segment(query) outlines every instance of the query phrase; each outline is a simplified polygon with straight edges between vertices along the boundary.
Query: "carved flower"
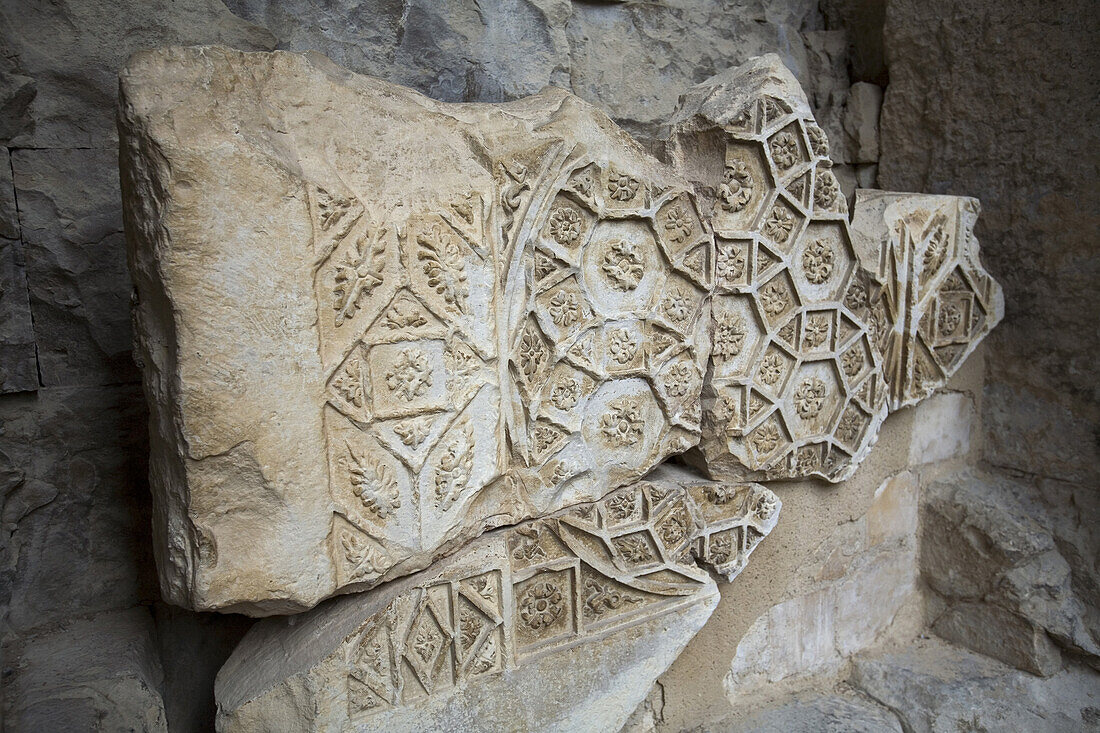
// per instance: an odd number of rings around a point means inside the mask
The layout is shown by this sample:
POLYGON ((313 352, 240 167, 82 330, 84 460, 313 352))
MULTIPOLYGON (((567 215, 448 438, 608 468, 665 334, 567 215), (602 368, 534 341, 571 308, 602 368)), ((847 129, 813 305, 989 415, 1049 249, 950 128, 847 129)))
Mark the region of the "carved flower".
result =
POLYGON ((784 312, 790 306, 790 299, 788 293, 781 283, 777 281, 773 281, 764 287, 760 292, 760 302, 765 312, 769 315, 776 316, 784 312))
POLYGON ((426 324, 427 320, 417 305, 408 301, 399 301, 387 310, 384 323, 385 327, 392 330, 421 327, 426 324))
POLYGON ((468 649, 472 646, 481 632, 482 625, 477 616, 470 613, 464 613, 461 618, 460 629, 460 640, 463 648, 468 649))
POLYGON ((349 360, 337 376, 332 380, 332 387, 348 402, 356 407, 362 407, 364 402, 364 394, 361 373, 361 362, 354 358, 349 360))
POLYGON ((774 513, 778 507, 778 501, 776 496, 771 491, 757 489, 754 496, 753 511, 761 520, 767 521, 774 513))
POLYGON ((634 244, 623 240, 615 240, 605 253, 601 264, 601 268, 610 281, 613 288, 619 291, 627 291, 634 290, 643 278, 645 270, 642 258, 634 244))
POLYGON ((633 178, 625 174, 612 173, 609 178, 608 189, 610 195, 613 199, 624 202, 633 199, 637 192, 639 187, 639 182, 633 178))
POLYGON ((393 430, 404 445, 411 447, 415 449, 427 438, 431 427, 431 422, 430 418, 413 418, 394 425, 393 430))
POLYGON ((860 415, 854 408, 850 407, 845 411, 839 423, 836 432, 837 437, 849 445, 854 445, 857 439, 863 423, 860 415))
POLYGON ((864 356, 862 350, 856 346, 843 354, 841 361, 843 370, 850 379, 855 377, 862 370, 864 363, 864 356))
POLYGON ((617 328, 610 331, 609 345, 609 349, 612 359, 619 364, 627 364, 635 358, 639 345, 639 341, 627 328, 617 328))
POLYGON ((673 242, 679 243, 683 241, 692 234, 694 227, 692 220, 688 214, 681 205, 677 204, 667 209, 666 219, 664 227, 673 242))
POLYGON ((648 544, 642 536, 636 535, 630 535, 625 537, 615 538, 614 543, 616 548, 623 557, 629 562, 635 564, 645 563, 653 558, 652 552, 648 544))
POLYGON ((415 637, 413 646, 415 651, 422 661, 426 663, 431 661, 440 645, 441 641, 436 632, 428 626, 423 626, 418 631, 415 637))
POLYGON ((716 271, 719 279, 727 283, 733 283, 743 277, 745 269, 746 260, 744 250, 740 247, 732 247, 719 250, 717 258, 716 271))
POLYGON ((559 289, 549 301, 548 309, 555 324, 566 327, 570 326, 580 318, 580 308, 576 294, 559 289))
POLYGON ((564 612, 564 602, 563 595, 556 583, 549 581, 537 581, 524 590, 519 600, 520 617, 527 626, 534 630, 545 628, 553 624, 564 612))
POLYGON ((780 439, 780 434, 776 424, 769 422, 758 427, 752 434, 750 441, 751 445, 757 453, 764 454, 768 453, 775 449, 779 443, 780 439))
POLYGON ((809 317, 805 327, 804 342, 811 348, 816 348, 824 344, 828 336, 829 330, 829 326, 828 322, 824 316, 817 315, 809 317))
POLYGON ((962 322, 962 310, 955 304, 947 303, 941 305, 938 316, 937 322, 939 331, 941 335, 951 335, 958 329, 962 322))
POLYGON ((745 319, 741 316, 730 314, 725 314, 717 320, 715 327, 713 351, 714 358, 721 360, 727 360, 739 354, 742 350, 747 330, 745 319))
POLYGON ((765 223, 764 229, 764 233, 776 242, 781 243, 786 242, 794 224, 794 217, 788 210, 781 206, 775 205, 772 209, 765 223))
POLYGON ((681 362, 669 368, 665 377, 665 387, 668 395, 675 398, 682 397, 687 394, 694 379, 695 373, 691 365, 685 362, 681 362))
POLYGON ((459 438, 453 439, 437 460, 435 484, 437 503, 448 504, 457 500, 469 481, 473 467, 474 448, 472 431, 467 427, 465 431, 459 438))
POLYGON ((761 363, 759 374, 761 381, 770 386, 774 386, 783 374, 784 363, 782 359, 778 354, 770 353, 764 357, 761 363))
POLYGON ((386 373, 386 383, 389 389, 406 401, 410 401, 422 394, 433 384, 428 357, 423 351, 413 348, 407 348, 402 350, 397 364, 386 373))
POLYGON ((723 505, 728 503, 736 497, 737 491, 736 485, 724 483, 719 483, 708 486, 704 489, 707 499, 712 503, 718 505, 723 505))
POLYGON ((635 495, 628 493, 617 495, 608 500, 607 505, 608 512, 613 518, 621 520, 627 518, 633 514, 637 504, 635 495))
POLYGON ((575 406, 579 400, 581 390, 581 386, 579 382, 576 378, 568 377, 560 380, 555 384, 551 391, 550 399, 552 404, 559 409, 566 410, 575 406))
POLYGON ((524 332, 520 343, 519 356, 521 370, 526 378, 532 380, 548 356, 546 347, 539 335, 532 328, 527 328, 524 332))
POLYGON ((797 457, 795 469, 797 474, 805 476, 810 474, 819 467, 819 457, 816 451, 808 449, 800 452, 797 457))
POLYGON ((586 170, 573 176, 570 184, 574 190, 586 197, 591 197, 595 183, 591 170, 586 170))
POLYGON ((623 446, 629 446, 635 444, 642 436, 644 425, 642 420, 640 407, 635 400, 628 398, 621 398, 610 403, 608 412, 601 416, 599 424, 601 430, 608 441, 614 445, 623 446))
POLYGON ((724 533, 712 535, 709 541, 709 561, 719 564, 723 564, 727 562, 731 559, 733 552, 733 543, 731 533, 726 532, 724 533))
POLYGON ((785 169, 792 167, 797 161, 799 155, 799 151, 797 141, 794 135, 789 132, 781 132, 773 137, 770 144, 772 155, 778 167, 785 169))
POLYGON ((560 244, 566 245, 576 240, 580 232, 581 217, 575 210, 565 207, 559 207, 552 212, 549 219, 549 229, 551 237, 560 244))
POLYGON ((809 244, 802 252, 802 264, 807 280, 814 284, 822 284, 828 280, 834 270, 835 253, 833 249, 826 241, 819 239, 809 244))
POLYGON ((828 209, 832 208, 836 202, 839 194, 839 186, 835 177, 831 172, 825 171, 819 176, 814 194, 815 202, 819 208, 828 209))
POLYGON ((868 294, 866 289, 861 283, 855 282, 850 287, 845 297, 845 305, 851 310, 856 311, 864 307, 868 304, 868 294))
POLYGON ((829 147, 827 137, 823 130, 819 127, 815 125, 808 125, 806 130, 814 155, 826 158, 829 156, 829 147))
POLYGON ((676 322, 684 321, 690 314, 692 307, 692 303, 687 291, 680 287, 674 287, 666 297, 664 303, 664 307, 665 311, 672 320, 676 322))
POLYGON ((721 208, 732 213, 742 210, 752 198, 754 187, 754 181, 752 175, 744 161, 735 161, 726 167, 722 182, 718 188, 718 197, 721 208))
POLYGON ((794 402, 795 408, 800 417, 806 420, 811 419, 819 414, 824 404, 827 389, 825 384, 819 377, 810 377, 802 381, 794 392, 794 402))

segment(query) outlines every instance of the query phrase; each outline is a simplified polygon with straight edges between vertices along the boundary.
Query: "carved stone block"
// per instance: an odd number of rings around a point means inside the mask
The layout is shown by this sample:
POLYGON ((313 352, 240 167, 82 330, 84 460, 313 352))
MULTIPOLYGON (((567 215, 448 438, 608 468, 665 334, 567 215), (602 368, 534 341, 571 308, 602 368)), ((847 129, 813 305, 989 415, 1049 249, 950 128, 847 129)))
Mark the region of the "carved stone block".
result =
POLYGON ((694 184, 716 240, 715 284, 712 311, 712 348, 703 397, 701 460, 712 477, 785 479, 816 476, 834 482, 849 478, 873 444, 887 408, 880 356, 875 347, 869 298, 873 284, 856 259, 847 219, 847 206, 831 167, 826 135, 816 123, 797 81, 773 54, 717 76, 687 92, 672 125, 670 152, 675 163, 694 184))
POLYGON ((488 533, 459 552, 413 576, 363 594, 342 598, 293 619, 269 619, 253 627, 220 673, 216 691, 222 732, 280 729, 309 730, 618 730, 657 678, 704 623, 717 604, 717 589, 710 576, 691 561, 692 554, 735 576, 756 544, 773 529, 781 506, 775 494, 757 485, 711 484, 665 468, 651 480, 631 484, 599 502, 583 504, 547 518, 488 533))
POLYGON ((981 206, 974 198, 857 190, 852 225, 857 253, 864 264, 883 282, 882 299, 885 306, 885 320, 877 330, 878 347, 884 355, 884 369, 891 410, 915 404, 943 386, 987 334, 1004 316, 1003 290, 981 264, 974 228, 981 206))
POLYGON ((507 105, 448 105, 373 79, 350 75, 319 56, 238 53, 218 47, 139 53, 121 76, 120 135, 128 241, 137 296, 135 327, 151 414, 158 561, 165 597, 180 605, 261 615, 304 610, 340 589, 356 590, 415 571, 485 530, 600 497, 698 442, 714 243, 686 182, 645 152, 602 113, 558 89, 507 105))

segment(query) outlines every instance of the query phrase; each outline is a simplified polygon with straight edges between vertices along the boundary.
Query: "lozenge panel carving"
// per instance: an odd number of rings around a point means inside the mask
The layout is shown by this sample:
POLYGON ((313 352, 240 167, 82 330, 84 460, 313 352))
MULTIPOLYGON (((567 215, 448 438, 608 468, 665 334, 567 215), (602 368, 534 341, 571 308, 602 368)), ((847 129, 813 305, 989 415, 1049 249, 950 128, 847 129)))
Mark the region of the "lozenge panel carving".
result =
POLYGON ((313 690, 314 701, 300 709, 316 711, 308 727, 359 730, 420 730, 475 710, 480 728, 544 729, 572 720, 571 730, 616 729, 656 677, 705 620, 716 602, 716 589, 708 573, 691 561, 694 556, 730 579, 742 569, 754 546, 774 528, 781 507, 777 496, 761 486, 709 482, 665 468, 647 480, 624 487, 603 500, 484 535, 453 556, 408 579, 348 598, 299 617, 289 629, 283 619, 264 622, 241 643, 218 680, 219 730, 230 731, 287 720, 278 700, 283 688, 313 690), (257 687, 248 674, 249 662, 265 659, 278 648, 273 678, 257 687), (550 694, 554 679, 568 680, 569 694, 550 694), (610 703, 609 683, 629 700, 610 703))

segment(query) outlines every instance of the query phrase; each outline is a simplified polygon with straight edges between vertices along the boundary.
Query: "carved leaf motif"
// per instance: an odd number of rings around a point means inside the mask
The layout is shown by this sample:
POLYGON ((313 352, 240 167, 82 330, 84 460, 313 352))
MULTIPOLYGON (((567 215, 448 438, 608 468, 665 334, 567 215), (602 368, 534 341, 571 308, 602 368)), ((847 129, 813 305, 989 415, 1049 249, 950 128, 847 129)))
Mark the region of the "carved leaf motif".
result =
POLYGON ((365 508, 383 519, 394 510, 400 507, 399 488, 390 467, 365 452, 359 453, 349 443, 345 443, 349 454, 348 467, 351 479, 353 492, 360 500, 365 508))
POLYGON ((436 504, 445 509, 459 499, 469 483, 473 466, 474 449, 473 432, 467 424, 459 435, 449 443, 437 461, 435 482, 436 504))
POLYGON ((417 235, 418 248, 417 259, 423 263, 423 270, 427 278, 427 284, 443 297, 446 303, 455 307, 460 311, 465 311, 468 294, 467 276, 465 269, 465 261, 458 236, 441 223, 435 223, 425 232, 417 235))

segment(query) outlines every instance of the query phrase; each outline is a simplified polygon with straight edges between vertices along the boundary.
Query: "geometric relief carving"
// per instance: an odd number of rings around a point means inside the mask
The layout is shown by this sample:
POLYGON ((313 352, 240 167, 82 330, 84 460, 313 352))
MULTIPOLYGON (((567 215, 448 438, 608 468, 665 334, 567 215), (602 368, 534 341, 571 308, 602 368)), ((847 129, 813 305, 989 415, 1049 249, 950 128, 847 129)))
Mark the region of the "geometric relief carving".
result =
POLYGON ((661 186, 621 162, 591 159, 576 153, 548 173, 519 229, 530 235, 515 245, 521 277, 509 279, 504 298, 509 310, 523 313, 523 326, 515 330, 510 362, 515 400, 524 416, 511 435, 533 504, 541 511, 601 495, 606 489, 640 477, 662 459, 697 442, 699 436, 701 369, 706 322, 704 312, 714 245, 689 192, 661 186))
MULTIPOLYGON (((756 60, 742 67, 742 74, 723 89, 731 108, 721 121, 700 122, 702 112, 674 129, 673 142, 690 168, 699 155, 691 152, 717 130, 725 147, 723 166, 704 161, 685 173, 700 191, 714 191, 714 200, 707 212, 717 240, 717 267, 712 309, 712 349, 708 381, 704 388, 702 434, 699 456, 712 476, 731 479, 819 477, 835 483, 848 478, 868 451, 887 412, 885 388, 869 310, 854 307, 848 293, 871 282, 858 266, 848 226, 846 203, 831 172, 826 137, 814 121, 797 84, 777 62, 772 75, 753 75, 766 60, 756 60), (701 138, 694 137, 702 124, 711 127, 701 138), (787 77, 786 86, 774 82, 787 77)), ((720 108, 721 93, 708 97, 707 110, 720 108)))
MULTIPOLYGON (((540 668, 567 658, 580 665, 598 650, 634 637, 619 632, 652 625, 667 614, 691 615, 716 592, 709 574, 693 562, 693 555, 728 579, 738 574, 755 545, 773 529, 781 507, 777 497, 762 486, 713 483, 676 469, 661 468, 648 479, 617 490, 607 498, 483 535, 446 559, 409 579, 336 600, 333 609, 317 609, 298 616, 295 626, 307 631, 316 623, 344 627, 336 647, 323 653, 333 659, 301 674, 311 678, 303 688, 347 698, 340 706, 323 705, 332 727, 367 726, 374 730, 424 728, 436 710, 483 694, 496 699, 522 669, 538 678, 540 668), (497 675, 510 670, 507 681, 497 675)), ((479 720, 480 726, 495 729, 511 718, 479 720)), ((489 716, 512 716, 511 710, 491 705, 489 716)), ((261 644, 279 643, 275 637, 261 635, 261 644)), ((578 694, 594 694, 596 690, 577 689, 578 694)))
POLYGON ((974 228, 980 209, 978 201, 969 197, 920 195, 861 190, 857 192, 853 225, 859 257, 882 283, 882 328, 879 336, 891 410, 914 404, 946 385, 948 379, 1003 316, 1003 294, 1000 286, 982 266, 974 228))

